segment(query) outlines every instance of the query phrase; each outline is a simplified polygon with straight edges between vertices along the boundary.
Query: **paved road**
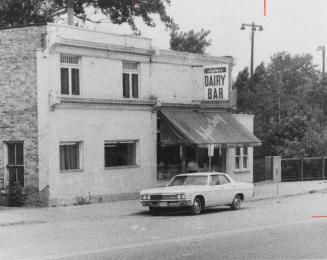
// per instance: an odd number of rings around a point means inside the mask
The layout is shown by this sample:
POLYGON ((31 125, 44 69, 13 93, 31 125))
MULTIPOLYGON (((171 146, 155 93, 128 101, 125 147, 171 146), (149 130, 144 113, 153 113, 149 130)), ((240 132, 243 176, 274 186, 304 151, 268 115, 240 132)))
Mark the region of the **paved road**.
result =
POLYGON ((14 211, 16 218, 5 222, 6 212, 0 212, 0 259, 220 259, 305 258, 327 258, 327 218, 313 218, 312 216, 327 216, 327 193, 315 193, 300 196, 246 203, 240 211, 233 211, 228 208, 211 209, 198 216, 190 216, 184 213, 178 214, 167 214, 157 217, 153 217, 134 201, 129 202, 70 207, 14 211), (24 219, 18 219, 25 212, 24 219))

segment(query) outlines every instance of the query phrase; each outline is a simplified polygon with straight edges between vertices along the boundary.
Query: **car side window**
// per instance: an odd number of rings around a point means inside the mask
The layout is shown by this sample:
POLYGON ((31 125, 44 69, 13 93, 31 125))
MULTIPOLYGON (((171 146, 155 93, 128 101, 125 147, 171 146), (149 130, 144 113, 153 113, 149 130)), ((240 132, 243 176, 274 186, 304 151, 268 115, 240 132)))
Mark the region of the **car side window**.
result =
POLYGON ((220 184, 226 184, 231 182, 225 177, 227 176, 222 175, 218 175, 218 179, 220 184))
POLYGON ((212 175, 211 178, 211 185, 219 185, 219 182, 218 175, 212 175))

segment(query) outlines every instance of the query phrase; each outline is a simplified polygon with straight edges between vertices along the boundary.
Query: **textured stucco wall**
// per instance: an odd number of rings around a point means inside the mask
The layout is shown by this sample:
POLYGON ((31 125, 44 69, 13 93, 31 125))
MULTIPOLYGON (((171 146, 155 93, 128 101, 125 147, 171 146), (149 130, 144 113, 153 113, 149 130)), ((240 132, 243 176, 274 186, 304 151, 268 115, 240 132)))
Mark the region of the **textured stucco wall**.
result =
POLYGON ((156 133, 153 125, 157 116, 149 111, 125 111, 106 109, 100 110, 96 108, 86 110, 73 108, 68 111, 65 109, 57 109, 51 113, 48 131, 52 137, 48 140, 49 152, 48 156, 49 170, 49 184, 50 204, 61 204, 64 200, 67 203, 76 201, 79 197, 83 197, 131 193, 139 192, 143 188, 153 186, 156 181, 156 148, 155 143, 156 133), (128 167, 117 169, 104 169, 104 144, 106 140, 137 140, 137 148, 136 161, 138 166, 130 168, 128 167), (60 172, 59 167, 59 143, 66 141, 82 141, 82 154, 83 162, 81 171, 60 172))
MULTIPOLYGON (((82 200, 91 202, 98 201, 113 200, 119 198, 135 197, 141 189, 156 186, 156 115, 151 106, 144 106, 122 105, 118 106, 107 104, 84 104, 82 99, 108 99, 123 100, 122 85, 122 60, 140 60, 139 69, 140 74, 139 90, 140 100, 148 100, 150 95, 149 80, 149 65, 144 57, 124 54, 108 57, 107 52, 99 50, 95 53, 86 48, 74 49, 67 47, 58 46, 53 48, 51 52, 38 52, 39 137, 40 149, 40 181, 40 187, 44 188, 49 187, 49 204, 52 205, 77 203, 82 200), (66 106, 57 106, 53 111, 49 106, 49 93, 53 92, 60 97, 60 53, 80 56, 81 64, 80 103, 70 104, 66 106), (104 144, 106 140, 137 140, 137 167, 128 167, 104 169, 104 144), (82 170, 61 172, 59 168, 59 143, 68 141, 78 141, 82 143, 82 170)), ((49 30, 49 39, 54 31, 49 30)))

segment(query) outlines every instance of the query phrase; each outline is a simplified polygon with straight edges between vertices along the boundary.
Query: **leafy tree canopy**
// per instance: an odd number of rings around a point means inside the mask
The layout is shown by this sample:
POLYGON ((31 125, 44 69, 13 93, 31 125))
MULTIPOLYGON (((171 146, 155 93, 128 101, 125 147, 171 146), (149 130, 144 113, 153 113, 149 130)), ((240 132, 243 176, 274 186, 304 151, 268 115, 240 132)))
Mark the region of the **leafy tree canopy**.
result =
MULTIPOLYGON (((169 28, 173 26, 174 24, 173 20, 167 15, 165 4, 170 4, 170 0, 95 0, 74 0, 74 10, 75 16, 79 18, 83 21, 101 22, 99 20, 93 21, 88 15, 86 11, 90 7, 100 12, 114 24, 120 24, 125 23, 129 24, 133 31, 137 33, 138 29, 135 23, 135 17, 141 17, 145 24, 149 26, 156 26, 151 15, 158 14, 162 22, 169 28)), ((61 15, 67 11, 67 0, 1 0, 0 5, 0 26, 10 26, 31 24, 49 22, 53 22, 61 15)))
POLYGON ((204 54, 207 47, 211 45, 211 41, 207 39, 208 34, 209 36, 210 30, 206 31, 207 30, 202 29, 198 32, 191 30, 187 32, 180 31, 178 27, 174 26, 176 27, 171 30, 170 37, 170 47, 172 50, 184 52, 196 53, 200 54, 204 54))
POLYGON ((281 155, 285 157, 298 156, 312 156, 325 155, 327 151, 327 107, 326 103, 327 97, 327 81, 319 81, 319 74, 312 62, 312 57, 306 54, 293 56, 284 52, 273 55, 267 66, 260 64, 256 69, 252 79, 249 76, 247 67, 239 73, 234 85, 237 90, 237 105, 239 112, 251 113, 255 114, 254 130, 256 135, 263 141, 263 145, 255 150, 255 157, 261 157, 267 155, 281 155))

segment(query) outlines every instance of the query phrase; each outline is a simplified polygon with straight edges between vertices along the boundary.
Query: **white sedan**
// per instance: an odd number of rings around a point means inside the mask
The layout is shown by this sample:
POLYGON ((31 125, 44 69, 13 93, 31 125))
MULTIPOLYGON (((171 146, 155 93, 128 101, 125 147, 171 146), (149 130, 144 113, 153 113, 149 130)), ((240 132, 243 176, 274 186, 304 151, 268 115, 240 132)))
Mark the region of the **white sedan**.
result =
POLYGON ((173 177, 167 186, 151 189, 141 191, 140 196, 140 200, 142 205, 149 208, 151 215, 159 215, 162 208, 188 208, 193 215, 197 215, 201 213, 202 209, 212 207, 228 205, 233 209, 239 209, 242 201, 253 198, 254 188, 252 183, 235 182, 229 175, 222 173, 211 172, 207 173, 194 173, 180 174, 173 177))

